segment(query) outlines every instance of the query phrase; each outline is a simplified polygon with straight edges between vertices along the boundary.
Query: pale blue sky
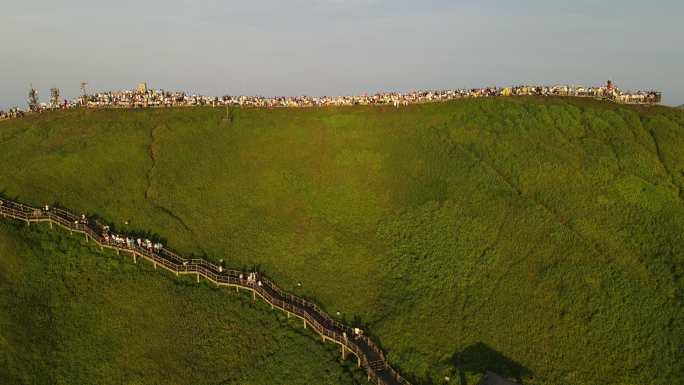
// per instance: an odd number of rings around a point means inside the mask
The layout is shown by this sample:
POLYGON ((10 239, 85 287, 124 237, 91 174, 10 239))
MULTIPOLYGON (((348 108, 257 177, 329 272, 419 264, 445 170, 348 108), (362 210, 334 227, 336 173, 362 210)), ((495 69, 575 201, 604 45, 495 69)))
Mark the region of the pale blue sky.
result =
POLYGON ((24 106, 29 83, 33 83, 45 102, 50 87, 57 86, 70 98, 78 93, 79 80, 88 80, 91 89, 102 90, 133 88, 139 81, 147 81, 150 87, 201 92, 205 94, 313 95, 354 94, 384 90, 404 90, 431 88, 453 88, 526 83, 600 84, 610 77, 622 88, 655 88, 664 91, 666 104, 684 104, 684 1, 578 0, 564 2, 536 0, 479 1, 340 0, 236 1, 202 0, 108 0, 34 1, 3 0, 0 9, 0 110, 15 105, 24 106))

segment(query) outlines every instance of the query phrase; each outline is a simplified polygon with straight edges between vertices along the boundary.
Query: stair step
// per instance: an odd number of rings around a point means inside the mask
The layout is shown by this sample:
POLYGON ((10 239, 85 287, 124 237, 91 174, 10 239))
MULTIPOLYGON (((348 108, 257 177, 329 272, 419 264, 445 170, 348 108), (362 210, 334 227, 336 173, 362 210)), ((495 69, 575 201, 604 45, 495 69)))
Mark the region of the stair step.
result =
POLYGON ((369 363, 369 366, 374 370, 380 372, 378 371, 383 371, 385 368, 385 364, 383 361, 379 360, 378 361, 374 361, 369 363))

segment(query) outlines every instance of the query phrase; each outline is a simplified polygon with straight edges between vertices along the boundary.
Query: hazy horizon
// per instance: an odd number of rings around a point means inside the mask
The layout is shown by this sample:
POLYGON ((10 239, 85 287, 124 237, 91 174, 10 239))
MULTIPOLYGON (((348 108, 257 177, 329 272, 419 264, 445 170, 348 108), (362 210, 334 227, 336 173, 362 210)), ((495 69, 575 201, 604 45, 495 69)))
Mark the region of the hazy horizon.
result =
POLYGON ((684 27, 678 20, 684 13, 684 3, 665 0, 656 5, 634 1, 607 1, 597 4, 583 0, 564 5, 535 0, 513 2, 495 1, 426 1, 419 4, 408 1, 358 0, 295 0, 284 4, 271 0, 256 3, 208 1, 198 4, 185 0, 150 1, 145 4, 124 0, 115 3, 78 0, 62 4, 42 0, 26 4, 14 0, 4 5, 0 20, 3 52, 0 64, 0 110, 15 106, 24 108, 30 83, 38 90, 42 101, 47 101, 50 87, 59 87, 67 99, 79 95, 79 81, 88 81, 90 91, 130 89, 142 81, 151 87, 213 95, 339 95, 423 89, 463 88, 525 84, 568 84, 599 85, 612 78, 621 89, 657 89, 664 93, 664 105, 684 104, 684 80, 679 73, 684 66, 684 27))

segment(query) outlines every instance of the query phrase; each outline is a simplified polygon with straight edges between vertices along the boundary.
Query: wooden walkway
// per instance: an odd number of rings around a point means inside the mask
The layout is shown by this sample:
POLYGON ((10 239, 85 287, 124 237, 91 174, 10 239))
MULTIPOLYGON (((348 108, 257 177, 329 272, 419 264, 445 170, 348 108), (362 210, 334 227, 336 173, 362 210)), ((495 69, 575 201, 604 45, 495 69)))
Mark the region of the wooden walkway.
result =
POLYGON ((35 208, 0 197, 0 212, 2 216, 24 221, 28 225, 35 222, 47 222, 51 227, 58 225, 73 233, 83 234, 87 242, 91 240, 102 248, 113 249, 118 253, 130 254, 135 264, 140 257, 152 263, 155 268, 160 267, 178 275, 185 274, 196 275, 198 283, 201 277, 219 286, 234 287, 238 292, 241 288, 250 291, 254 300, 258 296, 275 308, 284 311, 288 317, 294 316, 302 319, 304 328, 309 327, 319 334, 323 342, 329 341, 340 345, 342 359, 346 359, 349 353, 356 356, 358 366, 364 369, 370 382, 380 385, 411 385, 404 379, 389 365, 383 352, 374 342, 354 328, 343 324, 334 320, 313 303, 284 291, 266 277, 257 273, 226 269, 203 259, 186 259, 163 247, 157 248, 126 241, 126 235, 120 234, 118 239, 108 235, 104 225, 59 208, 35 208))

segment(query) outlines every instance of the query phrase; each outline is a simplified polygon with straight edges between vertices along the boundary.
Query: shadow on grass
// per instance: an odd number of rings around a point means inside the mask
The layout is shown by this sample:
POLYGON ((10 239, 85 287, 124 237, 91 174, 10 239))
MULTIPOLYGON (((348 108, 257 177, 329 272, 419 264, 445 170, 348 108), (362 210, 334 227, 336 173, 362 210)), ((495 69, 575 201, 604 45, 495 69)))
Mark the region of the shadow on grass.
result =
POLYGON ((466 375, 483 375, 488 371, 494 372, 502 377, 513 379, 518 383, 522 383, 522 379, 532 375, 532 372, 527 368, 505 356, 482 342, 478 342, 463 349, 452 356, 452 361, 459 373, 459 385, 474 385, 466 383, 466 375))

